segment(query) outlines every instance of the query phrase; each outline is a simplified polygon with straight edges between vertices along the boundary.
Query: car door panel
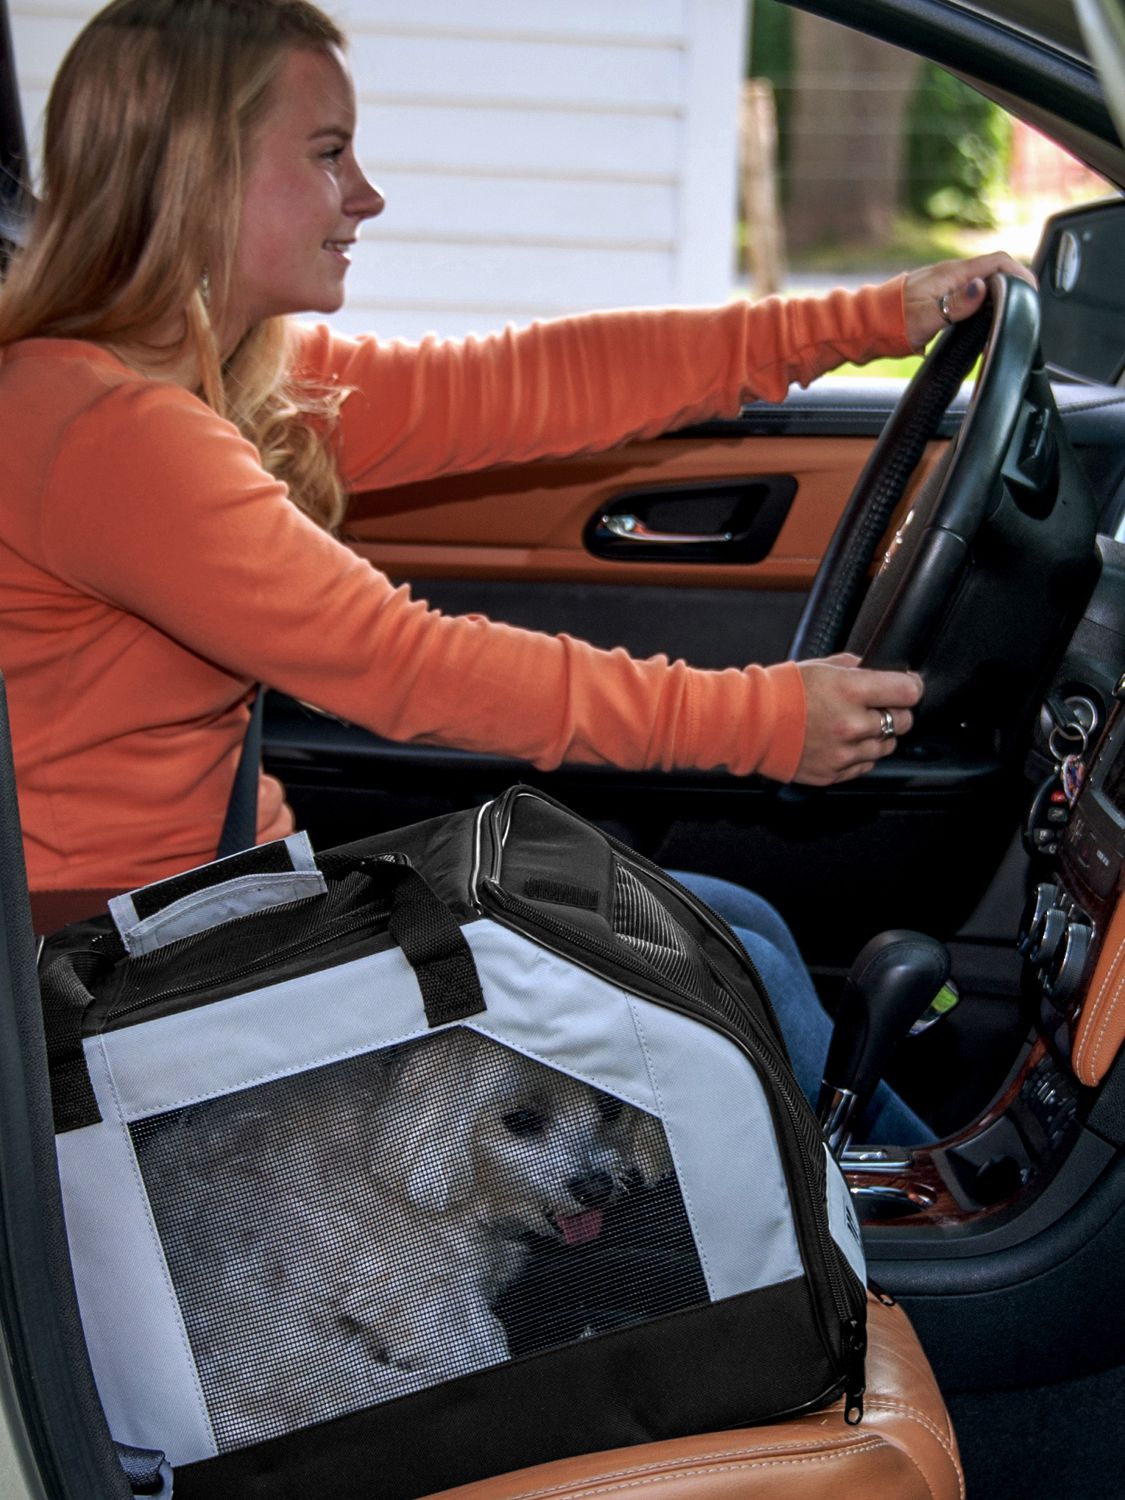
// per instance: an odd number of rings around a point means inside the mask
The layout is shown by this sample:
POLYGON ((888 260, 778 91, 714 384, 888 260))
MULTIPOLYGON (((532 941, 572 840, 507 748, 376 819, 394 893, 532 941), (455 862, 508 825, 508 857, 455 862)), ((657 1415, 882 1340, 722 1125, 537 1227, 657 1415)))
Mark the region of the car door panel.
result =
MULTIPOLYGON (((359 496, 348 519, 347 538, 357 552, 445 612, 477 612, 526 628, 568 632, 603 646, 623 645, 640 656, 660 652, 710 668, 783 660, 817 564, 881 426, 897 384, 838 382, 834 392, 804 391, 782 406, 754 405, 738 419, 603 453, 440 479, 359 496), (715 527, 714 491, 756 487, 763 507, 779 510, 769 551, 755 562, 730 562, 719 547, 707 562, 665 561, 658 548, 597 556, 588 543, 603 514, 655 496, 671 509, 649 513, 702 535, 715 527)), ((485 799, 516 779, 546 781, 553 793, 659 861, 726 875, 763 891, 785 910, 814 961, 850 959, 864 930, 936 922, 951 932, 968 913, 978 892, 955 874, 950 803, 978 822, 999 853, 1010 830, 996 794, 994 766, 969 756, 900 754, 865 780, 826 796, 718 774, 642 774, 568 767, 546 777, 503 758, 393 744, 275 697, 268 716, 267 763, 285 781, 298 816, 322 845, 485 799)))
MULTIPOLYGON (((531 581, 556 580, 607 585, 624 581, 674 589, 693 586, 698 576, 706 588, 806 589, 871 446, 868 438, 826 436, 811 443, 805 436, 673 437, 633 444, 609 453, 448 477, 357 496, 348 515, 347 536, 352 547, 391 575, 412 580, 471 577, 531 581), (656 549, 590 542, 602 515, 636 510, 638 494, 649 509, 658 500, 675 513, 660 518, 659 526, 704 536, 722 528, 715 493, 736 495, 745 506, 781 508, 766 554, 750 562, 733 547, 718 547, 697 562, 683 556, 682 547, 668 560, 656 549)), ((738 531, 754 533, 751 518, 738 531)))

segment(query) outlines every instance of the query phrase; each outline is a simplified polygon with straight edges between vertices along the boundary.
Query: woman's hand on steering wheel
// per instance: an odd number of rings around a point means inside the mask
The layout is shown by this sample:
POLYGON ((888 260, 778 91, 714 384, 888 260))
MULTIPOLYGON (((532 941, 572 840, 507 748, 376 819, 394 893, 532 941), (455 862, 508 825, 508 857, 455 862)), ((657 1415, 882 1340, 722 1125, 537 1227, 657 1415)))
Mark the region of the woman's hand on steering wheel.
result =
POLYGON ((913 723, 912 708, 921 700, 923 681, 914 673, 861 669, 858 657, 847 652, 822 659, 798 662, 806 698, 806 728, 804 748, 793 780, 809 786, 827 786, 861 776, 896 748, 897 738, 909 731, 913 723))
POLYGON ((996 272, 1008 273, 1036 286, 1035 278, 1027 268, 1002 251, 961 260, 949 260, 916 270, 907 275, 903 291, 906 332, 913 346, 920 351, 948 324, 963 321, 980 308, 986 295, 985 278, 996 272))

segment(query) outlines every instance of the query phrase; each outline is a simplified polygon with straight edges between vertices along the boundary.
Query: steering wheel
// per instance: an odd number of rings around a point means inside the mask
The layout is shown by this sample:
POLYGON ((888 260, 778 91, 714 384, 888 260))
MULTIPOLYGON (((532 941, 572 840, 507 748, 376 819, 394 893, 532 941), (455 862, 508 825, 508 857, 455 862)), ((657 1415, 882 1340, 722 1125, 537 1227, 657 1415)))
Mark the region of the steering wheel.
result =
MULTIPOLYGON (((1057 420, 1045 377, 1038 380, 1035 398, 1029 400, 1029 386, 1039 361, 1039 309, 1036 291, 1022 280, 998 274, 990 278, 988 301, 972 317, 947 329, 933 345, 887 423, 855 487, 822 560, 789 651, 792 660, 826 656, 845 649, 861 655, 865 666, 920 670, 926 678, 928 705, 935 697, 926 669, 934 642, 969 570, 978 534, 1008 493, 1015 492, 1020 509, 1050 509, 1058 483, 1057 420), (933 474, 926 479, 892 541, 870 586, 867 581, 875 552, 944 413, 983 349, 984 362, 960 432, 933 474)), ((958 665, 942 656, 941 675, 957 675, 958 665)), ((972 653, 975 643, 967 640, 961 649, 972 653)))

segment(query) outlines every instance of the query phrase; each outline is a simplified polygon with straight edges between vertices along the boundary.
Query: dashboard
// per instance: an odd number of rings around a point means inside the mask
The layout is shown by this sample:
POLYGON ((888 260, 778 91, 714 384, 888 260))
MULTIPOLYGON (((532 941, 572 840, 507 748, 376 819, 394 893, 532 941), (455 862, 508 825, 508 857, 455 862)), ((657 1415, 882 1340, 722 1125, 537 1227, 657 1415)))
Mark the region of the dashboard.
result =
POLYGON ((1122 970, 1125 848, 1125 675, 1115 687, 1116 704, 1089 760, 1089 771, 1070 808, 1053 793, 1043 801, 1040 817, 1062 814, 1053 878, 1038 882, 1030 896, 1018 941, 1029 968, 1029 981, 1039 1000, 1039 1024, 1057 1056, 1067 1060, 1078 1081, 1091 1087, 1100 1084, 1125 1038, 1125 974, 1122 970))
MULTIPOLYGON (((1027 1038, 1011 1073, 992 1104, 969 1127, 932 1147, 852 1149, 843 1164, 865 1225, 865 1237, 890 1255, 922 1255, 940 1245, 975 1252, 1019 1239, 1023 1219, 1029 1233, 1042 1222, 1035 1202, 1049 1195, 1082 1136, 1086 1110, 1125 1042, 1125 673, 1105 695, 1100 725, 1064 776, 1051 772, 1030 802, 1024 840, 1031 858, 1029 894, 1014 942, 1023 959, 1022 983, 1028 1019, 1027 1038)), ((1059 761, 1082 742, 1064 737, 1050 741, 1059 761)))

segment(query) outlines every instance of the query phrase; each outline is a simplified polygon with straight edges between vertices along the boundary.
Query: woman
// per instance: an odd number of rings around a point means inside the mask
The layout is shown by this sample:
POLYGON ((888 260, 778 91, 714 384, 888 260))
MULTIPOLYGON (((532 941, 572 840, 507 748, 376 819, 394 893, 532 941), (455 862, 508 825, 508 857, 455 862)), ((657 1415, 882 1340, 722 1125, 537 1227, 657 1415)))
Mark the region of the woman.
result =
MULTIPOLYGON (((3 456, 0 552, 3 641, 29 877, 33 890, 129 888, 213 857, 255 684, 261 681, 392 738, 506 752, 547 768, 563 761, 727 769, 820 785, 862 774, 908 730, 921 685, 912 675, 861 671, 850 658, 712 673, 428 610, 333 539, 348 493, 504 462, 596 449, 783 392, 843 360, 910 351, 981 304, 985 274, 1014 265, 1001 255, 938 266, 853 295, 702 310, 591 315, 461 343, 381 344, 288 325, 287 314, 340 307, 351 244, 384 204, 355 159, 355 100, 338 29, 307 0, 114 0, 80 35, 61 67, 47 110, 42 205, 0 300, 0 407, 22 439, 3 456)), ((293 826, 280 786, 262 778, 257 835, 272 840, 293 826)), ((791 980, 804 1005, 811 992, 802 969, 791 980)))

